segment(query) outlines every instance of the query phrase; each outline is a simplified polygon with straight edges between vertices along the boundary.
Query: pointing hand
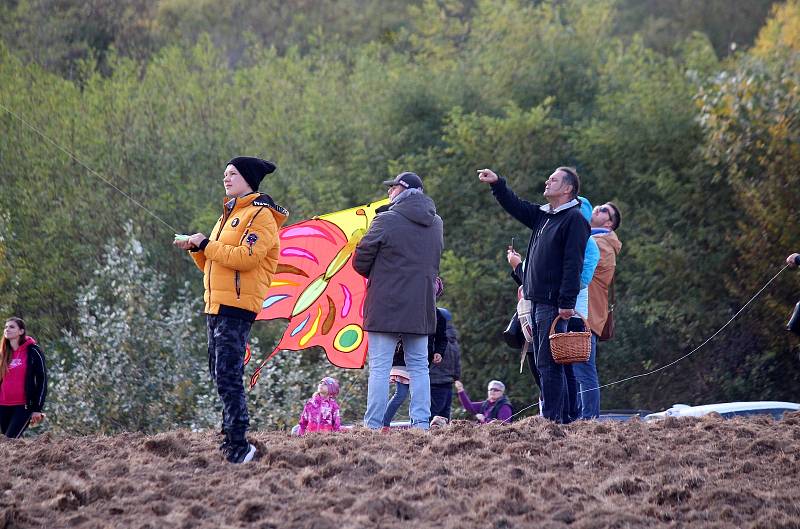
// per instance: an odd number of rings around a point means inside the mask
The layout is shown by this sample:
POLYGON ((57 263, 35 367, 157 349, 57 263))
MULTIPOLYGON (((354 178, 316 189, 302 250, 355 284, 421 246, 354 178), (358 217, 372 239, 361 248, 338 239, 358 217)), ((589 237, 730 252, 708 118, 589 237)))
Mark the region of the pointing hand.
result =
POLYGON ((493 184, 498 181, 499 177, 492 170, 488 169, 482 169, 478 171, 478 176, 480 181, 489 184, 493 184))

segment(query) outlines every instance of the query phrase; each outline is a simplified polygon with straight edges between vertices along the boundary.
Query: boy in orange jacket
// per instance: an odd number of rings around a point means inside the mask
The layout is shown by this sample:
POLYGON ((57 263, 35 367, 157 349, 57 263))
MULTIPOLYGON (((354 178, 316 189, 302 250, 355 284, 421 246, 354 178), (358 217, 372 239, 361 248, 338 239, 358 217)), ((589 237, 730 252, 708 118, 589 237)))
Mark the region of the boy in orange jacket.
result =
POLYGON ((225 169, 223 181, 226 192, 222 214, 208 237, 199 232, 184 238, 176 237, 175 246, 189 251, 199 269, 203 271, 205 292, 204 296, 207 321, 209 369, 218 391, 223 407, 223 428, 225 439, 220 448, 230 463, 248 463, 254 456, 257 449, 246 440, 249 419, 243 383, 245 349, 252 324, 261 308, 277 266, 279 253, 278 231, 288 216, 288 211, 275 203, 269 195, 257 192, 260 182, 277 168, 274 163, 257 158, 239 156, 229 161, 225 169))

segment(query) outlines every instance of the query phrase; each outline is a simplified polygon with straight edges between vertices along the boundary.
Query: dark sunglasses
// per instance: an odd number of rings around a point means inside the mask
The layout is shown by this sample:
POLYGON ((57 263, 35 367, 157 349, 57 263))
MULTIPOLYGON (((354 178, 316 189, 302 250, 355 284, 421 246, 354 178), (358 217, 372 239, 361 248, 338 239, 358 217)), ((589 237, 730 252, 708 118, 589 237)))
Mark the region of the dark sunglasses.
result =
POLYGON ((598 208, 598 212, 599 211, 608 215, 611 220, 615 219, 614 218, 614 213, 612 209, 608 207, 604 206, 602 206, 598 208))

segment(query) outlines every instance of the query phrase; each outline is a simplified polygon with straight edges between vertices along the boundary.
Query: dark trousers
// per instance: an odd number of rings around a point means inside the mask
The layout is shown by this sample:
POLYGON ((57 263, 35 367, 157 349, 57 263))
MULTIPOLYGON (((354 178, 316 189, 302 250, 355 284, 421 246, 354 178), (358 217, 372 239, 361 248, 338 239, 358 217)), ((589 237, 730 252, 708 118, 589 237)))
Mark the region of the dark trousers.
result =
MULTIPOLYGON (((564 392, 564 402, 562 406, 562 417, 561 422, 568 423, 573 421, 580 417, 581 409, 581 401, 579 395, 580 385, 574 373, 572 365, 564 365, 566 388, 564 392)), ((535 383, 540 393, 540 406, 542 403, 542 387, 538 369, 536 366, 535 355, 532 344, 526 344, 529 348, 527 353, 529 368, 535 383)))
POLYGON ((236 442, 245 440, 245 435, 249 425, 249 418, 243 381, 245 348, 249 337, 252 322, 227 316, 208 315, 207 319, 209 371, 218 391, 223 409, 223 423, 222 428, 229 440, 236 442))
POLYGON ((526 351, 529 369, 533 377, 535 383, 541 394, 541 384, 538 370, 536 366, 534 347, 533 343, 526 342, 525 347, 526 347, 526 351))
POLYGON ((580 418, 582 406, 580 390, 580 383, 574 374, 573 366, 569 364, 563 366, 565 377, 566 387, 564 393, 564 401, 562 409, 562 423, 566 424, 571 422, 580 418))
POLYGON ((451 415, 452 395, 452 383, 445 383, 443 384, 431 384, 431 417, 440 416, 447 418, 449 420, 451 415))
MULTIPOLYGON (((535 304, 533 308, 534 319, 533 323, 534 339, 533 348, 535 363, 539 376, 542 403, 541 410, 543 416, 555 422, 569 422, 569 412, 564 416, 567 387, 567 375, 565 366, 555 363, 552 357, 549 339, 550 327, 558 312, 557 306, 543 304, 535 304)), ((568 321, 560 320, 556 327, 556 332, 565 332, 568 321)))
POLYGON ((2 434, 10 438, 19 438, 28 427, 32 413, 26 409, 26 405, 17 405, 13 406, 0 406, 0 430, 2 434))

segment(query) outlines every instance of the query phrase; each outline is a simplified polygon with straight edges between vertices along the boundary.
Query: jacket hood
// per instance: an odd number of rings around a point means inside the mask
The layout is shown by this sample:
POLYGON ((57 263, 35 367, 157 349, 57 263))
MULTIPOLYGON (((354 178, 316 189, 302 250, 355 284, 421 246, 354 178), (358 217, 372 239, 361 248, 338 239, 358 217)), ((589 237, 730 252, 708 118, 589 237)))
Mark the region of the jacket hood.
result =
POLYGON ((389 210, 400 214, 413 222, 427 227, 432 225, 437 214, 435 205, 433 200, 425 194, 417 193, 404 198, 404 199, 393 204, 389 210))
POLYGON ((578 199, 581 205, 581 212, 585 219, 590 223, 591 220, 593 209, 591 202, 586 198, 582 196, 578 196, 578 199))
POLYGON ((622 244, 614 231, 611 231, 606 234, 598 234, 592 236, 597 243, 601 247, 605 247, 609 248, 613 250, 615 255, 619 254, 621 250, 622 244))
POLYGON ((265 207, 270 211, 275 219, 278 229, 282 226, 289 216, 289 211, 285 208, 275 203, 273 199, 268 194, 255 192, 235 199, 226 199, 225 201, 226 207, 233 200, 233 210, 251 205, 265 207))
POLYGON ((26 338, 20 343, 18 348, 16 350, 22 349, 23 347, 26 348, 36 344, 36 342, 34 338, 30 336, 26 336, 26 338))

